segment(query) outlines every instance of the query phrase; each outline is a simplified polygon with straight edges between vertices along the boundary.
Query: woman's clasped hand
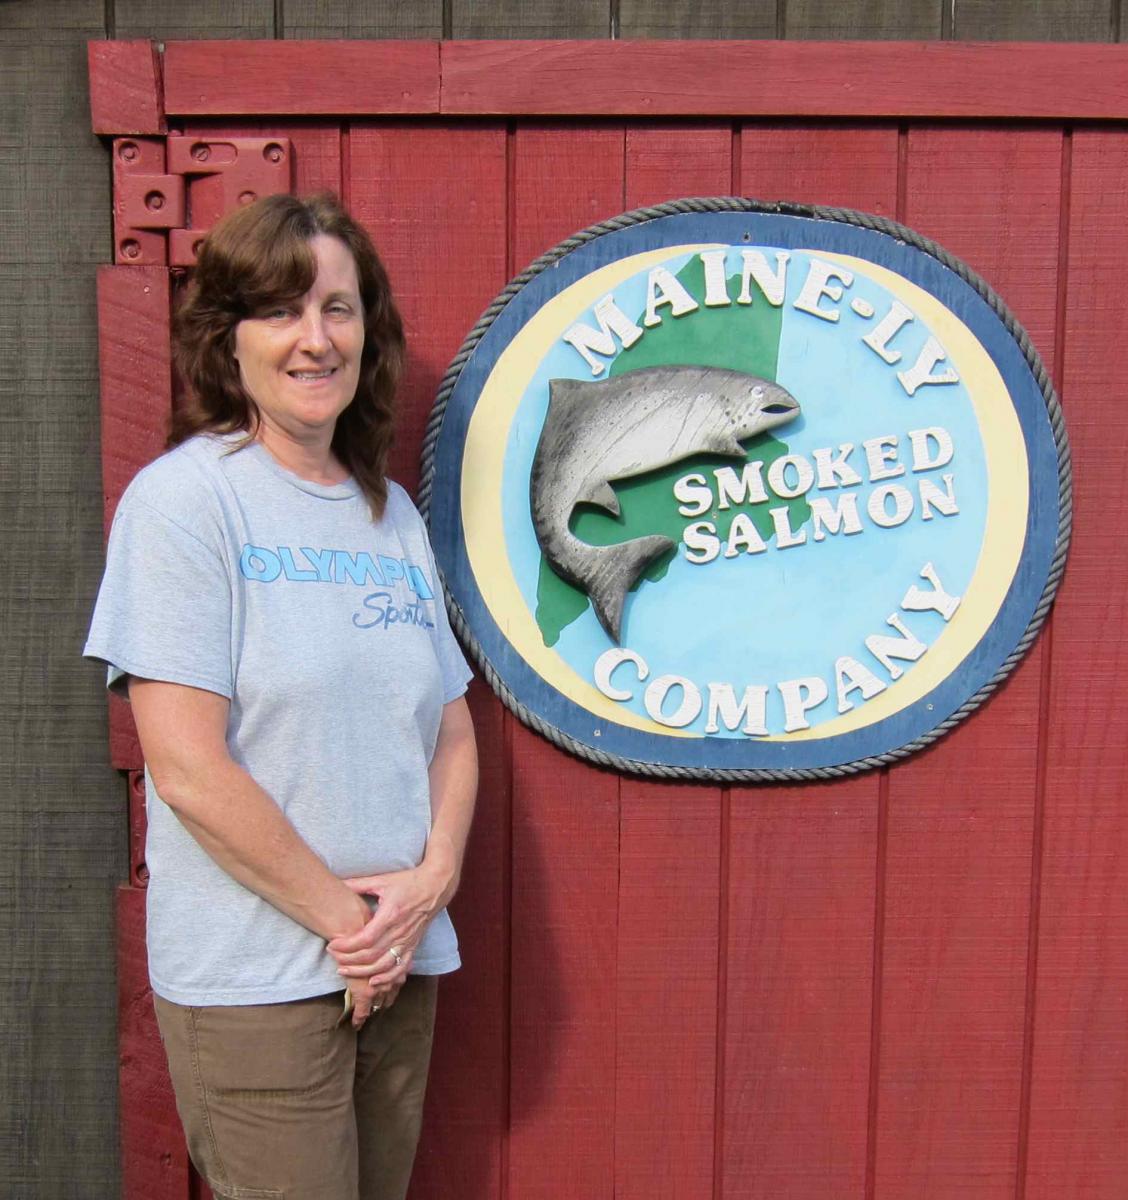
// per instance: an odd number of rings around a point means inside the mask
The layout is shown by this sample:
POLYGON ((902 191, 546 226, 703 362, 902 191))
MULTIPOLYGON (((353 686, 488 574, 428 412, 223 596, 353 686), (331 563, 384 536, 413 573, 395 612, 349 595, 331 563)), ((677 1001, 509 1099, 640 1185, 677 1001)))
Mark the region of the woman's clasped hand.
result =
POLYGON ((372 1011, 390 1007, 411 970, 415 950, 430 920, 445 907, 450 884, 435 867, 422 866, 389 874, 346 879, 346 884, 359 895, 372 897, 378 902, 371 917, 358 933, 333 938, 327 945, 353 995, 353 1021, 360 1024, 372 1011))

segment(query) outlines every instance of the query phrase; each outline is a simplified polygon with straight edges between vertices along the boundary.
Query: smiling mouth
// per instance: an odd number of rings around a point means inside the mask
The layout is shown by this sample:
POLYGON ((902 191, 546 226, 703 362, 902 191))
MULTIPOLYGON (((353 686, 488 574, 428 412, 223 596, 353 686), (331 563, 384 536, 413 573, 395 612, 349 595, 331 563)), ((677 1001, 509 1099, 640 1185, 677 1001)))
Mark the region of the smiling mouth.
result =
POLYGON ((300 382, 315 382, 326 379, 335 374, 338 369, 337 366, 319 371, 288 371, 287 373, 290 378, 300 382))

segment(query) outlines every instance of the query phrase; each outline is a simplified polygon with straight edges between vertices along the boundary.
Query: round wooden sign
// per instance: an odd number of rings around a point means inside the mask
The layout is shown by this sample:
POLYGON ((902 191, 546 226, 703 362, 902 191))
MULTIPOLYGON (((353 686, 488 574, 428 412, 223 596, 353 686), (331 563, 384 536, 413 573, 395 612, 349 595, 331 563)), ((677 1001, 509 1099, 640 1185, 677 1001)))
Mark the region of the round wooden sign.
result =
POLYGON ((889 762, 929 743, 981 702, 1029 646, 1048 609, 1064 564, 1069 528, 1068 449, 1057 400, 1036 353, 1002 301, 965 266, 914 232, 861 213, 718 199, 677 202, 631 213, 578 234, 540 259, 502 293, 468 337, 440 390, 426 444, 422 498, 455 625, 495 689, 520 718, 575 754, 621 770, 711 780, 827 777, 889 762))

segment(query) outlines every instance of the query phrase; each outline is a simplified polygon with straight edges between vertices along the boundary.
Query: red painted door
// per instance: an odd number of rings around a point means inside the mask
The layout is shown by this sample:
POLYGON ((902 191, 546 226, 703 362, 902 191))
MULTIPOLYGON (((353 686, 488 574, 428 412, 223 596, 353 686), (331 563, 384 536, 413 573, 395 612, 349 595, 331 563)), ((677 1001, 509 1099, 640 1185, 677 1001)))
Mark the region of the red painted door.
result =
MULTIPOLYGON (((898 766, 829 785, 727 788, 644 783, 584 766, 520 726, 480 683, 471 692, 484 763, 480 808, 462 890, 454 905, 466 966, 444 984, 427 1125, 412 1191, 415 1200, 669 1198, 744 1200, 1121 1200, 1128 1192, 1128 818, 1122 799, 1128 756, 1118 717, 1126 699, 1128 560, 1117 527, 1126 503, 1120 457, 1128 423, 1118 392, 1128 366, 1118 293, 1128 262, 1128 115, 1123 47, 748 43, 171 43, 163 50, 163 97, 149 44, 103 43, 91 47, 94 127, 105 135, 289 138, 298 192, 335 189, 372 232, 388 264, 407 323, 411 356, 393 474, 410 489, 417 483, 420 440, 439 379, 479 313, 511 276, 570 232, 630 208, 680 196, 734 194, 852 207, 897 218, 938 241, 988 278, 1029 330, 1059 385, 1072 434, 1077 502, 1073 556, 1050 628, 1001 693, 941 743, 898 766)), ((170 268, 122 261, 100 273, 106 513, 133 471, 158 452, 173 399, 168 347, 170 268)), ((143 869, 140 842, 120 906, 123 1132, 128 1200, 198 1196, 178 1133, 147 996, 143 956, 143 869)), ((138 747, 121 712, 114 715, 114 765, 139 769, 138 747)))

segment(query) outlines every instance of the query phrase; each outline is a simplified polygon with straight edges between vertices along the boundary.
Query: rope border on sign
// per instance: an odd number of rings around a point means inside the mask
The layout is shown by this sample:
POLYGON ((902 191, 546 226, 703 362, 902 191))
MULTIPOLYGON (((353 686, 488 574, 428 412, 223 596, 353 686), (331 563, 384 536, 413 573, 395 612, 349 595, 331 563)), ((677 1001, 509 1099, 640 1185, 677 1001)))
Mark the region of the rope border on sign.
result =
POLYGON ((726 783, 811 781, 839 778, 897 762, 936 741, 975 710, 1000 685, 1026 653, 1046 620, 1065 569, 1071 533, 1072 503, 1072 470, 1070 452, 1061 406, 1049 375, 1023 327, 995 291, 977 274, 935 242, 890 219, 849 209, 784 202, 764 202, 736 197, 686 198, 634 210, 591 226, 565 239, 515 277, 483 312, 452 361, 441 382, 423 438, 418 506, 429 526, 435 449, 449 399, 463 368, 494 320, 529 281, 573 250, 605 234, 665 216, 715 212, 751 212, 840 222, 886 234, 931 256, 969 285, 990 307, 1021 350, 1043 395, 1057 453, 1059 517, 1055 547, 1044 588, 1022 637, 992 677, 948 717, 922 735, 895 750, 828 767, 783 769, 694 768, 650 763, 600 751, 575 740, 527 708, 497 674, 439 573, 452 627, 501 701, 525 724, 562 749, 600 767, 657 778, 726 783))

